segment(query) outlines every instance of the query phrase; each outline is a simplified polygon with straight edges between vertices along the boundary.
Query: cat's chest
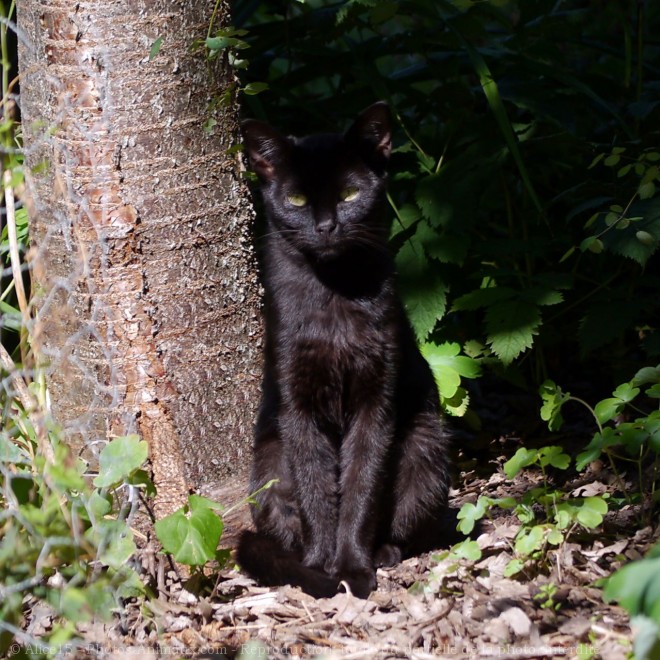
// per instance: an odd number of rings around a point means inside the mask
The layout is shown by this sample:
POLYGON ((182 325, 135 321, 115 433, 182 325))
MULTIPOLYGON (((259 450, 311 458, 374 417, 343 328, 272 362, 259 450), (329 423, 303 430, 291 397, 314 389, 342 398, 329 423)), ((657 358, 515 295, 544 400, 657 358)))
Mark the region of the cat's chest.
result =
POLYGON ((334 372, 340 377, 356 372, 362 372, 374 362, 382 360, 393 344, 393 332, 383 301, 379 299, 365 300, 350 300, 331 294, 309 295, 290 300, 284 313, 285 323, 280 325, 278 345, 281 349, 280 358, 295 370, 312 370, 329 373, 334 372))
POLYGON ((383 338, 388 329, 384 326, 382 311, 379 307, 379 301, 347 300, 337 296, 328 295, 299 300, 288 312, 293 323, 288 327, 293 333, 288 343, 294 347, 315 345, 321 348, 336 351, 338 355, 345 353, 350 356, 351 352, 360 352, 383 338))
POLYGON ((395 362, 395 333, 382 310, 377 308, 375 301, 355 301, 337 300, 330 297, 317 304, 309 299, 290 312, 289 318, 292 322, 284 331, 277 343, 279 348, 278 367, 285 396, 303 410, 309 410, 318 419, 323 419, 342 428, 345 419, 364 398, 380 399, 389 392, 388 377, 395 362))

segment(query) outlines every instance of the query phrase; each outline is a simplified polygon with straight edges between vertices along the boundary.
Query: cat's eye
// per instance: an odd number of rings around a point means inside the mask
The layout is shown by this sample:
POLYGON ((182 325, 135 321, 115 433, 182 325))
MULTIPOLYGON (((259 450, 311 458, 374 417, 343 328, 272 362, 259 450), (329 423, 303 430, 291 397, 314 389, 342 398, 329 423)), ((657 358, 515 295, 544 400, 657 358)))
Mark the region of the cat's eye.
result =
POLYGON ((299 207, 304 207, 307 203, 307 197, 300 193, 291 193, 286 196, 288 202, 294 206, 299 207))
POLYGON ((359 194, 359 189, 355 187, 348 187, 341 191, 340 195, 340 199, 345 202, 349 202, 353 201, 358 198, 359 194))

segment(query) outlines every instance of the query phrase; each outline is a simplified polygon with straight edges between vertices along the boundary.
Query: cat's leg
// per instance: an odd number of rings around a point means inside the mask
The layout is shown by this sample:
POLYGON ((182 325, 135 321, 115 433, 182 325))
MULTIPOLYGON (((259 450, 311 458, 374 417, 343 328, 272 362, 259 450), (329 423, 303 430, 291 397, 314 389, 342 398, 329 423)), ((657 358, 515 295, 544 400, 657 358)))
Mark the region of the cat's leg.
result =
POLYGON ((280 424, 286 455, 287 463, 298 500, 302 530, 303 562, 305 566, 327 571, 332 564, 335 554, 337 527, 338 496, 337 487, 337 450, 334 442, 319 430, 313 416, 306 411, 301 412, 291 408, 280 416, 280 424))
MULTIPOLYGON (((387 542, 376 554, 376 563, 382 565, 397 563, 407 553, 433 549, 441 543, 444 535, 441 520, 446 504, 450 484, 449 461, 449 436, 440 418, 437 402, 429 398, 421 410, 411 415, 404 426, 395 455, 396 460, 390 477, 394 480, 391 510, 392 516, 387 542)), ((428 397, 438 397, 433 390, 428 397)))
POLYGON ((251 493, 256 491, 275 478, 278 482, 256 495, 257 505, 251 508, 257 531, 244 531, 239 541, 236 556, 243 570, 267 587, 287 584, 298 586, 314 597, 331 597, 337 592, 338 580, 322 571, 302 565, 303 549, 303 540, 300 511, 297 494, 280 434, 276 415, 278 406, 270 405, 266 396, 257 422, 251 480, 251 493))
POLYGON ((302 535, 299 509, 292 478, 277 423, 278 404, 275 396, 269 388, 265 388, 265 394, 256 425, 252 469, 250 483, 250 492, 254 493, 270 482, 276 480, 274 484, 260 492, 256 497, 257 506, 252 506, 252 516, 256 527, 259 532, 278 540, 285 550, 302 550, 302 535))
POLYGON ((393 432, 391 417, 386 411, 387 401, 381 397, 371 405, 364 401, 342 443, 340 488, 341 492, 337 539, 337 552, 334 565, 333 574, 348 583, 354 595, 365 599, 376 586, 376 576, 373 558, 373 548, 378 522, 379 501, 383 487, 382 474, 393 432))

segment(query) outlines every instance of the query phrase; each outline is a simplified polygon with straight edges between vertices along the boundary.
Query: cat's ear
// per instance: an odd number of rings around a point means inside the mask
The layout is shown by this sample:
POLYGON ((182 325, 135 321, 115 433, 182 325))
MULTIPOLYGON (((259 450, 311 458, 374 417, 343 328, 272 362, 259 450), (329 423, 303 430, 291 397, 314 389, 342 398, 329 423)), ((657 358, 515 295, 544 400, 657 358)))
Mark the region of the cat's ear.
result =
POLYGON ((361 113, 344 136, 349 143, 356 145, 360 153, 373 163, 384 169, 390 156, 392 148, 392 124, 390 111, 387 103, 380 101, 370 106, 361 113))
POLYGON ((275 176, 275 170, 286 158, 290 145, 287 139, 266 123, 256 120, 249 119, 241 122, 241 130, 245 147, 245 151, 249 159, 252 168, 262 181, 271 181, 275 176))

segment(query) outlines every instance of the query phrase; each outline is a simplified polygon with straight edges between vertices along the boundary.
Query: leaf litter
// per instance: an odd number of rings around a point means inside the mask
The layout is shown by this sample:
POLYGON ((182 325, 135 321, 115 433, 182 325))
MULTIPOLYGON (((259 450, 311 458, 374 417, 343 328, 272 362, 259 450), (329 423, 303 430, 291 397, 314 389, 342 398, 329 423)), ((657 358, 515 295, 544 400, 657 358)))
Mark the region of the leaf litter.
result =
MULTIPOLYGON (((635 508, 627 505, 607 513, 601 529, 573 535, 559 547, 547 549, 544 561, 528 562, 522 572, 511 578, 504 577, 507 565, 514 556, 514 540, 521 523, 510 509, 491 508, 490 518, 480 520, 473 534, 482 556, 476 561, 468 561, 437 552, 410 558, 396 566, 378 570, 378 589, 364 601, 342 591, 330 599, 315 599, 294 587, 264 588, 231 567, 219 571, 213 592, 201 590, 147 548, 140 551, 144 573, 160 597, 126 602, 110 623, 95 622, 77 625, 80 638, 63 657, 104 659, 178 657, 275 658, 379 659, 482 658, 599 658, 617 660, 631 657, 633 634, 627 612, 615 604, 604 604, 599 581, 627 562, 641 558, 660 536, 658 525, 637 529, 635 508)), ((450 508, 454 515, 465 502, 476 502, 479 496, 520 498, 538 483, 533 472, 523 472, 510 481, 502 471, 503 455, 512 456, 511 446, 526 442, 506 431, 482 441, 472 437, 469 451, 459 450, 456 463, 459 489, 451 491, 450 508)), ((563 491, 581 497, 603 494, 612 488, 604 471, 594 469, 563 476, 563 491)), ((53 628, 53 613, 41 604, 27 602, 23 629, 45 639, 53 628)), ((250 523, 245 507, 226 521, 222 543, 231 548, 240 530, 250 523)), ((228 505, 243 495, 243 486, 234 482, 212 497, 228 505)), ((539 430, 532 424, 521 434, 535 436, 539 430)), ((515 426, 525 428, 526 421, 516 415, 515 426)), ((457 522, 453 520, 446 529, 451 533, 457 522)), ((458 533, 450 544, 464 538, 458 533)), ((492 417, 502 419, 500 409, 492 417)))

